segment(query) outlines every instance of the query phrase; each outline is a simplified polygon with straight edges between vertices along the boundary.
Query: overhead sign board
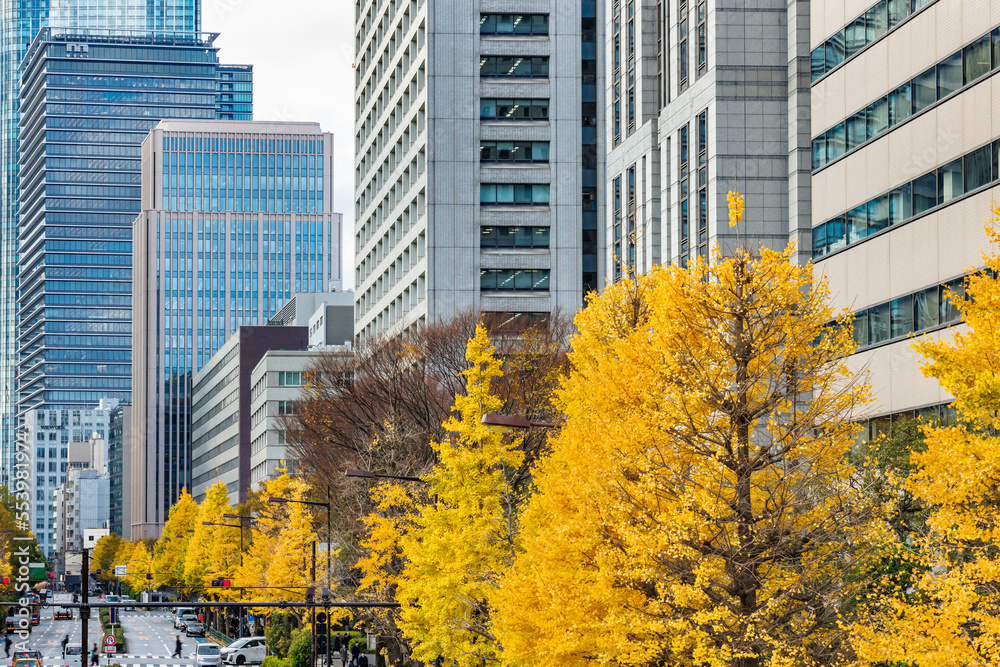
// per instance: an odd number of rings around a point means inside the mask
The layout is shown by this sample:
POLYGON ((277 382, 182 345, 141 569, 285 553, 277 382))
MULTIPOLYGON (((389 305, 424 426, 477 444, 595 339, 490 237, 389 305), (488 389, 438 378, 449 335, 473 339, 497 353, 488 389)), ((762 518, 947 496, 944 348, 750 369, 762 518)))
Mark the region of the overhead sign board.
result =
POLYGON ((127 576, 127 566, 123 565, 115 565, 115 577, 123 577, 127 576))

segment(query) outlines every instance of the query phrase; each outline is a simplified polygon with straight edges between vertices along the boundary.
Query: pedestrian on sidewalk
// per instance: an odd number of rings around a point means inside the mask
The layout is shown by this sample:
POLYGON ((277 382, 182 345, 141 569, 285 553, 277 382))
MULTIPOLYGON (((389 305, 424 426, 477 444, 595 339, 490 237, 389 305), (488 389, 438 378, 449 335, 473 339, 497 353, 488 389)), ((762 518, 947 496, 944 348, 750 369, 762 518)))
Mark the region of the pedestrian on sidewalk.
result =
POLYGON ((10 657, 10 648, 12 644, 12 640, 11 640, 9 635, 5 635, 4 641, 4 645, 6 654, 6 657, 10 657))
POLYGON ((65 657, 67 644, 69 643, 69 639, 68 635, 64 635, 64 637, 61 642, 62 650, 62 657, 65 657))
POLYGON ((347 665, 349 651, 348 646, 345 642, 341 648, 340 654, 342 665, 342 667, 346 667, 347 665))
POLYGON ((360 642, 357 642, 352 645, 351 650, 351 663, 354 667, 358 667, 358 659, 360 652, 360 642))
POLYGON ((99 664, 99 655, 97 645, 95 642, 92 649, 91 665, 95 667, 99 664))
POLYGON ((180 636, 176 634, 175 641, 175 648, 173 653, 171 657, 181 658, 182 646, 182 642, 180 636))

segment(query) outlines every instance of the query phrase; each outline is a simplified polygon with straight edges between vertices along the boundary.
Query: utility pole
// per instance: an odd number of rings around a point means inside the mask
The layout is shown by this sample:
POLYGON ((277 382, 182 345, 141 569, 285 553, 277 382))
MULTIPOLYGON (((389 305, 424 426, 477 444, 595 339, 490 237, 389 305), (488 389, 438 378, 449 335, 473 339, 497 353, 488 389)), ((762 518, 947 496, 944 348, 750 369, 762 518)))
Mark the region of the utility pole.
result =
POLYGON ((81 622, 81 630, 82 634, 81 641, 82 650, 81 653, 81 667, 87 667, 88 651, 88 623, 90 614, 89 599, 89 555, 87 549, 83 549, 82 554, 81 581, 81 606, 79 611, 81 622))

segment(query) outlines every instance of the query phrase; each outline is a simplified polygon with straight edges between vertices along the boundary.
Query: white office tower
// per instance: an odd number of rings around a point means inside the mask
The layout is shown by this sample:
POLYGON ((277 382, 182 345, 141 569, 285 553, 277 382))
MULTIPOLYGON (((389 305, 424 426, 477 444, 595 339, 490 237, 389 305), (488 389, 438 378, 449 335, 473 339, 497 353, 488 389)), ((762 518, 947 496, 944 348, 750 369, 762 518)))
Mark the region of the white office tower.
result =
POLYGON ((355 331, 362 338, 384 332, 390 333, 471 310, 508 313, 531 322, 558 310, 571 314, 583 304, 584 293, 603 285, 598 222, 602 209, 603 145, 597 0, 511 2, 493 0, 356 0, 356 140, 355 331))
POLYGON ((943 328, 961 321, 958 309, 944 298, 945 286, 961 291, 961 281, 973 266, 983 267, 981 252, 989 247, 982 225, 999 193, 1000 101, 1000 5, 983 0, 918 0, 862 1, 824 0, 812 4, 812 188, 813 258, 819 271, 828 275, 836 304, 855 312, 854 331, 859 350, 851 365, 869 370, 875 396, 870 427, 875 434, 895 420, 926 413, 946 413, 950 398, 935 380, 923 377, 909 337, 914 334, 941 335, 943 328))

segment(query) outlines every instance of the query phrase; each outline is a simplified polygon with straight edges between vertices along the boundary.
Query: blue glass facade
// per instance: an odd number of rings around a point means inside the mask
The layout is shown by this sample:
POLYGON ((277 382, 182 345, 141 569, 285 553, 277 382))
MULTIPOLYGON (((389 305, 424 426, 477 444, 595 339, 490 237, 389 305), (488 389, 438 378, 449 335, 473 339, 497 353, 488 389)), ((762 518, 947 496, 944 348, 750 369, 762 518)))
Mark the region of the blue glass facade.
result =
POLYGON ((14 442, 18 421, 15 417, 16 393, 16 298, 18 195, 19 80, 18 71, 28 46, 42 27, 49 25, 85 27, 81 20, 93 27, 125 29, 166 30, 194 32, 201 30, 201 0, 135 0, 115 6, 114 11, 108 11, 107 3, 96 0, 0 0, 0 463, 0 482, 8 483, 7 475, 13 468, 14 442))
POLYGON ((216 119, 221 111, 218 98, 221 76, 212 34, 65 30, 48 28, 40 32, 29 49, 21 74, 21 137, 18 313, 18 411, 95 403, 103 397, 128 401, 131 387, 132 281, 132 224, 141 209, 141 144, 148 131, 163 118, 216 119))
MULTIPOLYGON (((341 279, 340 216, 331 211, 333 136, 311 123, 298 123, 167 120, 157 126, 143 145, 143 211, 135 226, 133 426, 145 450, 132 452, 139 470, 132 479, 146 481, 147 487, 136 486, 133 495, 132 538, 154 537, 183 487, 191 488, 191 451, 200 444, 191 439, 193 426, 204 426, 210 436, 226 425, 212 423, 218 412, 211 412, 203 423, 191 425, 192 378, 241 325, 263 325, 295 293, 324 291, 331 279, 341 279)), ((239 399, 235 392, 221 401, 226 406, 239 399)), ((218 389, 208 397, 218 399, 218 389)))

